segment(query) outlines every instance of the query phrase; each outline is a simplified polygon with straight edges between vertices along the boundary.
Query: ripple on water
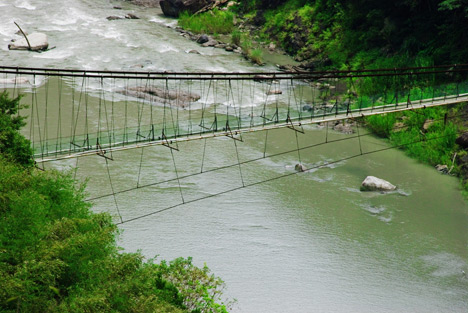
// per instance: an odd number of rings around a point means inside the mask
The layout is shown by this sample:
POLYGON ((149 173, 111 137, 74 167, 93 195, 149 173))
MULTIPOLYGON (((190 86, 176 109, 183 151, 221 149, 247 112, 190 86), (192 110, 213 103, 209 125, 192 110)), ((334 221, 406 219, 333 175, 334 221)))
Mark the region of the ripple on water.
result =
POLYGON ((467 262, 458 256, 447 252, 442 252, 440 253, 432 254, 421 257, 425 263, 431 270, 431 275, 435 277, 448 277, 452 276, 459 277, 463 277, 463 271, 468 272, 468 266, 467 262))
POLYGON ((29 10, 35 10, 36 8, 36 6, 32 5, 29 1, 23 0, 21 1, 16 1, 14 5, 15 7, 24 9, 29 10))
POLYGON ((73 51, 69 50, 60 50, 54 49, 39 54, 35 54, 34 57, 35 58, 48 59, 64 59, 70 57, 71 57, 74 55, 73 51))
POLYGON ((360 207, 369 213, 373 216, 374 216, 381 221, 385 223, 390 223, 393 219, 393 213, 386 208, 386 207, 381 205, 377 206, 368 204, 365 204, 360 207))

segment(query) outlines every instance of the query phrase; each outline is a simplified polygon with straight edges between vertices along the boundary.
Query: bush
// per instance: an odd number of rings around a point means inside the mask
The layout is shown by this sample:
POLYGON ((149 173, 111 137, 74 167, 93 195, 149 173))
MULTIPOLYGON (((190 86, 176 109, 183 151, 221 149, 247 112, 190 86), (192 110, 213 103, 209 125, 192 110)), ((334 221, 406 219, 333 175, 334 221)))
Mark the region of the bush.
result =
POLYGON ((239 46, 241 45, 241 41, 242 33, 238 30, 234 30, 231 35, 231 42, 236 45, 239 46))
POLYGON ((252 49, 248 55, 248 58, 253 62, 259 65, 262 65, 263 63, 263 57, 262 59, 263 54, 261 50, 257 49, 254 49, 253 51, 252 49))

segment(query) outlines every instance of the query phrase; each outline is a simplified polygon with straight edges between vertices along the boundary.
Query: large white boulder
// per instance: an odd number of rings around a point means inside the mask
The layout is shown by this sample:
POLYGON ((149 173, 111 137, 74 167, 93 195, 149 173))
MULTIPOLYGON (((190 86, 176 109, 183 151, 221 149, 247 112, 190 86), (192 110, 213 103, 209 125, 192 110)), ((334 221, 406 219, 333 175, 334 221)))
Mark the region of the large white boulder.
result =
POLYGON ((396 186, 395 186, 387 181, 384 180, 373 176, 367 176, 363 182, 362 183, 360 189, 362 191, 392 191, 396 189, 396 186))
POLYGON ((36 32, 29 35, 27 35, 28 40, 31 47, 29 47, 28 43, 24 37, 20 39, 14 41, 7 46, 11 50, 26 50, 37 51, 46 50, 48 47, 48 38, 46 34, 36 32))

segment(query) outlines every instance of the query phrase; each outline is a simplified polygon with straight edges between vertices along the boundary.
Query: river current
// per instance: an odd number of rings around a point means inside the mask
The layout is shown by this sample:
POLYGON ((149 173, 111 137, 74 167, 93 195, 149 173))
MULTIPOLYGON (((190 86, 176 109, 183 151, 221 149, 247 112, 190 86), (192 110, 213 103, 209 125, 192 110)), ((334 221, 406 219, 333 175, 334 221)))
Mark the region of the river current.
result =
MULTIPOLYGON (((461 194, 458 180, 408 158, 401 150, 385 149, 390 145, 360 129, 361 139, 315 126, 308 126, 298 137, 300 147, 314 146, 296 152, 296 133, 290 129, 275 130, 244 135, 242 143, 228 138, 181 143, 173 158, 180 176, 203 172, 181 180, 158 184, 94 201, 94 210, 110 212, 119 222, 118 213, 126 220, 152 214, 118 226, 123 231, 118 242, 128 252, 140 250, 146 257, 168 259, 192 256, 196 265, 206 264, 226 282, 225 296, 237 299, 233 312, 468 312, 468 268, 468 206, 461 194), (360 183, 368 175, 381 177, 398 186, 398 192, 385 194, 359 192, 360 183), (293 172, 299 160, 312 171, 277 179, 273 178, 293 172), (181 202, 181 190, 187 203, 156 214, 152 213, 181 202), (241 161, 260 159, 240 166, 229 166, 238 162, 235 144, 241 161), (214 193, 223 194, 197 201, 191 201, 214 193), (352 158, 362 152, 383 151, 352 158), (236 187, 269 180, 244 188, 236 187), (220 166, 223 170, 209 171, 220 166)), ((159 9, 143 9, 122 1, 90 0, 0 0, 0 53, 2 65, 83 69, 163 71, 275 71, 274 65, 254 66, 237 54, 218 49, 201 47, 167 26, 177 22, 162 16, 159 9), (46 33, 53 49, 42 54, 7 50, 8 41, 17 36, 14 21, 29 33, 36 31, 46 33), (109 15, 123 16, 129 12, 139 16, 139 20, 106 20, 109 15), (202 54, 186 53, 194 48, 202 54)), ((115 153, 109 167, 114 190, 124 190, 136 185, 148 185, 175 177, 171 151, 165 146, 115 153)), ((52 163, 48 167, 73 169, 78 165, 75 175, 80 180, 88 180, 87 192, 91 198, 111 192, 105 159, 94 156, 52 163)))

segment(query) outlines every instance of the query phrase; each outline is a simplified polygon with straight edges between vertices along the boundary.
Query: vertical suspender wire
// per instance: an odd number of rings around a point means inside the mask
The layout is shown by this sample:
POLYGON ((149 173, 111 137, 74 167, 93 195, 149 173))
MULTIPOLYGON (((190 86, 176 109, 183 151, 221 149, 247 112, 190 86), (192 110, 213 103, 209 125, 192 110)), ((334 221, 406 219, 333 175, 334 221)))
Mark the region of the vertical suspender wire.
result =
POLYGON ((78 127, 78 122, 80 111, 82 100, 82 96, 84 91, 85 81, 86 79, 84 75, 83 77, 78 103, 78 107, 76 111, 76 119, 75 119, 74 124, 72 123, 73 126, 74 125, 72 136, 72 141, 71 141, 74 146, 75 143, 76 135, 77 125, 78 127))
POLYGON ((311 91, 312 103, 311 118, 312 121, 315 116, 315 111, 316 103, 315 105, 316 89, 316 85, 311 86, 311 91))
POLYGON ((243 128, 242 127, 242 114, 243 96, 243 91, 244 81, 242 80, 238 80, 236 81, 237 85, 237 102, 239 106, 239 129, 243 128))
MULTIPOLYGON (((177 129, 175 124, 173 111, 171 103, 169 103, 169 105, 171 117, 173 133, 174 138, 176 135, 177 129)), ((166 92, 167 96, 169 94, 169 90, 168 79, 166 79, 166 92)), ((176 140, 176 144, 177 146, 177 142, 176 140)), ((178 108, 177 109, 178 111, 178 108)))
MULTIPOLYGON (((193 135, 192 134, 193 129, 192 126, 191 109, 192 105, 191 101, 188 105, 188 115, 187 132, 187 136, 193 135)), ((192 87, 193 81, 188 81, 187 79, 188 93, 191 94, 192 92, 192 87)))
POLYGON ((78 168, 78 163, 79 157, 76 157, 76 161, 74 173, 73 178, 74 181, 76 181, 76 179, 78 168))
POLYGON ((34 155, 35 153, 36 148, 35 145, 35 124, 34 120, 35 116, 34 117, 35 103, 35 87, 34 89, 35 83, 35 74, 33 77, 33 87, 31 95, 31 103, 30 122, 30 130, 29 135, 30 133, 30 138, 29 138, 32 144, 33 150, 34 155))
MULTIPOLYGON (((291 90, 288 93, 287 102, 288 100, 287 107, 287 115, 286 120, 288 120, 289 119, 292 123, 290 114, 291 112, 291 95, 293 94, 294 98, 295 97, 293 88, 292 79, 291 77, 290 83, 291 82, 289 86, 289 81, 288 79, 286 84, 287 84, 286 88, 288 88, 285 90, 291 90)), ((278 103, 278 96, 276 96, 276 100, 278 103)), ((277 105, 278 107, 278 104, 277 105)))
POLYGON ((299 164, 302 164, 301 159, 300 148, 299 146, 298 131, 294 130, 296 140, 296 144, 297 148, 298 158, 299 164))
POLYGON ((209 83, 206 95, 206 100, 202 105, 201 120, 199 125, 201 126, 200 133, 200 134, 204 132, 205 130, 205 119, 204 121, 205 116, 205 112, 207 104, 209 100, 209 98, 211 87, 213 80, 213 75, 209 81, 209 83))
POLYGON ((41 128, 40 123, 39 104, 38 105, 37 94, 37 89, 35 79, 34 80, 33 94, 35 99, 36 115, 36 119, 38 131, 39 139, 39 144, 41 155, 42 158, 44 155, 44 153, 41 128))
POLYGON ((325 143, 328 143, 328 137, 329 127, 329 123, 328 121, 324 123, 326 123, 326 134, 325 143))
MULTIPOLYGON (((136 134, 136 142, 138 142, 140 141, 141 131, 141 124, 144 110, 144 96, 142 97, 138 97, 143 99, 138 101, 138 126, 136 134), (141 108, 140 110, 140 106, 141 104, 141 108)), ((146 80, 145 86, 143 92, 144 94, 148 90, 149 74, 148 72, 148 76, 146 80)), ((142 90, 137 91, 140 93, 141 91, 142 90)))
MULTIPOLYGON (((300 89, 299 100, 299 102, 295 96, 296 105, 296 109, 298 113, 298 116, 301 121, 302 117, 302 106, 301 106, 304 102, 304 95, 305 89, 303 85, 301 85, 300 89)), ((294 83, 293 78, 291 78, 292 84, 294 83)), ((294 90, 294 94, 296 94, 295 89, 292 90, 294 90)))
POLYGON ((71 105, 71 112, 70 131, 70 136, 69 151, 71 152, 73 146, 73 150, 75 150, 75 148, 72 144, 74 141, 74 139, 72 139, 73 133, 74 135, 74 131, 75 125, 74 127, 75 113, 75 78, 73 75, 72 80, 71 86, 72 90, 71 105))
MULTIPOLYGON (((226 124, 225 122, 226 127, 226 131, 228 131, 228 126, 230 129, 229 116, 229 110, 231 106, 231 101, 230 97, 229 88, 226 80, 223 80, 226 93, 225 98, 226 96, 226 124)), ((230 79, 229 81, 229 86, 230 84, 230 79)))
MULTIPOLYGON (((182 97, 180 97, 182 90, 182 81, 179 77, 178 82, 179 82, 178 87, 179 88, 173 88, 175 89, 177 94, 176 103, 176 123, 175 138, 179 137, 180 135, 180 129, 179 114, 179 110, 181 107, 185 107, 185 103, 180 99, 182 97)), ((188 97, 188 105, 190 105, 190 94, 188 97)))
POLYGON ((58 77, 57 84, 58 82, 58 94, 59 92, 58 99, 58 120, 56 137, 55 154, 57 157, 58 151, 62 151, 62 123, 61 119, 62 101, 62 92, 63 82, 62 77, 58 77))
POLYGON ((126 93, 125 97, 124 106, 125 107, 124 112, 124 127, 123 140, 123 144, 124 146, 127 142, 128 144, 128 108, 128 97, 129 83, 128 85, 129 80, 127 79, 124 80, 124 81, 126 93))
POLYGON ((96 139, 96 149, 100 149, 99 148, 101 145, 101 127, 102 109, 102 91, 103 83, 102 81, 103 79, 101 75, 100 82, 101 94, 99 95, 98 106, 98 121, 96 139))
POLYGON ((268 129, 266 130, 265 141, 264 145, 263 158, 267 157, 266 156, 267 144, 268 137, 268 134, 269 130, 268 129))
POLYGON ((115 103, 115 95, 114 97, 115 91, 115 87, 116 85, 115 78, 112 78, 112 84, 110 88, 111 92, 111 132, 109 135, 109 141, 110 147, 112 147, 112 143, 116 142, 115 133, 115 113, 114 109, 115 103))
POLYGON ((103 82, 103 78, 101 76, 101 83, 102 99, 104 107, 104 113, 106 122, 106 126, 107 132, 108 142, 107 146, 108 146, 111 153, 111 159, 112 157, 112 143, 111 132, 111 128, 114 123, 113 122, 113 114, 112 116, 111 125, 109 125, 109 118, 107 108, 107 104, 105 96, 105 91, 103 82))
MULTIPOLYGON (((154 99, 151 99, 153 97, 150 97, 150 129, 151 136, 149 136, 149 140, 154 141, 155 137, 154 124, 153 111, 153 107, 154 99)), ((151 83, 151 84, 154 88, 154 84, 155 80, 152 80, 151 83)))
POLYGON ((113 196, 114 201, 116 209, 120 219, 121 223, 123 223, 123 219, 121 214, 119 208, 117 201, 116 196, 113 185, 110 172, 108 161, 108 158, 104 158, 106 163, 106 167, 108 175, 110 185, 113 196))
MULTIPOLYGON (((254 87, 255 81, 250 81, 250 80, 248 81, 249 87, 249 98, 252 102, 256 102, 255 101, 254 87)), ((250 127, 252 128, 254 125, 254 115, 255 115, 254 111, 254 107, 255 103, 250 103, 251 110, 250 117, 250 127)))
POLYGON ((49 88, 49 78, 48 76, 44 78, 45 80, 45 105, 44 126, 44 138, 42 152, 43 150, 43 156, 48 154, 49 150, 48 145, 48 133, 49 123, 53 122, 52 121, 48 121, 48 108, 49 88))
POLYGON ((362 145, 361 141, 361 137, 359 129, 359 121, 356 121, 357 128, 358 138, 359 144, 360 154, 363 155, 362 145))
MULTIPOLYGON (((166 113, 167 101, 167 97, 165 93, 164 99, 163 116, 162 134, 162 139, 165 140, 166 135, 167 137, 166 122, 166 113)), ((167 78, 166 76, 166 81, 165 86, 167 86, 167 78)), ((166 93, 167 91, 165 90, 164 92, 166 93)))
MULTIPOLYGON (((302 102, 303 90, 301 87, 300 91, 298 96, 296 93, 296 89, 294 85, 294 82, 293 77, 291 77, 290 82, 290 83, 292 94, 294 101, 296 110, 298 114, 298 119, 300 120, 302 116, 302 114, 300 108, 300 102, 302 102), (299 97, 299 101, 298 99, 299 97)), ((290 110, 290 105, 288 102, 288 111, 290 110)), ((288 112, 288 116, 289 114, 290 116, 290 112, 288 112)))
POLYGON ((90 79, 86 78, 85 89, 85 133, 85 141, 87 145, 86 148, 89 149, 89 133, 88 114, 88 108, 89 110, 88 103, 89 105, 88 101, 89 99, 87 86, 89 85, 89 80, 90 79))
POLYGON ((217 104, 218 86, 218 80, 214 80, 214 85, 212 89, 213 90, 214 108, 214 118, 213 123, 211 127, 213 131, 217 131, 218 122, 217 115, 217 104))
POLYGON ((229 81, 229 90, 232 101, 232 103, 236 118, 237 118, 237 128, 239 131, 241 127, 240 120, 241 122, 240 107, 239 107, 238 111, 236 108, 236 103, 234 95, 232 88, 232 83, 230 78, 229 81))

